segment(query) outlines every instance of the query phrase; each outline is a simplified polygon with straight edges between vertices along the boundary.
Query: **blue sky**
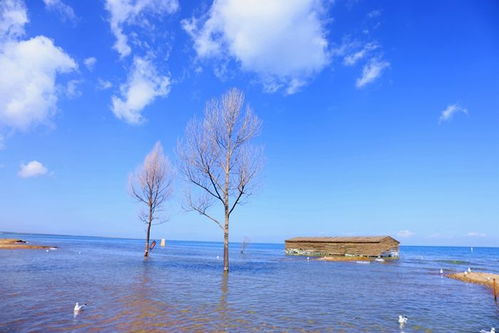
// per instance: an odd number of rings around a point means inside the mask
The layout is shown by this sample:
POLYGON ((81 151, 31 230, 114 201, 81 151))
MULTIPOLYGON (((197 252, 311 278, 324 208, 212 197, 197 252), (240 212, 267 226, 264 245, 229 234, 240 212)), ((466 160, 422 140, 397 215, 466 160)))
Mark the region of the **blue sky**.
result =
MULTIPOLYGON (((404 244, 439 245, 499 245, 499 4, 495 1, 345 1, 323 2, 310 0, 240 1, 112 0, 90 1, 52 0, 2 0, 0 10, 0 230, 9 231, 132 237, 143 237, 144 227, 137 221, 138 206, 127 193, 127 178, 158 139, 172 161, 176 162, 175 146, 190 118, 201 115, 206 101, 235 86, 245 91, 247 101, 263 122, 263 131, 255 142, 265 147, 265 164, 256 194, 232 216, 231 239, 238 242, 246 237, 255 242, 279 242, 291 236, 356 235, 391 234, 404 244)), ((168 210, 169 222, 153 228, 153 238, 204 240, 222 240, 222 234, 215 224, 194 213, 185 213, 179 208, 186 185, 179 174, 168 210)))

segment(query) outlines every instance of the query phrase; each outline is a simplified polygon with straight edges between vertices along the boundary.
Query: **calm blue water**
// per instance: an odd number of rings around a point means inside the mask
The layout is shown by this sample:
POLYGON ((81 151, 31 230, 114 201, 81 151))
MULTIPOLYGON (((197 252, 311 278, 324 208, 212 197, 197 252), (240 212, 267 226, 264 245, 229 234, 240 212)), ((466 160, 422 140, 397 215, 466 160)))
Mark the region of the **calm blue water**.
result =
POLYGON ((397 321, 398 314, 406 314, 410 319, 403 332, 474 332, 499 326, 499 307, 494 303, 491 291, 484 287, 440 277, 438 272, 441 267, 448 271, 464 271, 468 266, 477 271, 499 272, 499 248, 477 248, 441 247, 401 247, 401 260, 396 262, 364 264, 309 261, 301 257, 286 257, 280 244, 249 244, 245 254, 239 254, 239 244, 232 244, 231 271, 227 279, 222 272, 222 243, 169 241, 166 248, 157 247, 148 261, 142 259, 143 241, 87 237, 4 234, 0 237, 25 239, 34 243, 59 246, 56 251, 34 250, 0 250, 0 332, 60 331, 86 332, 90 330, 109 331, 181 331, 198 332, 217 331, 240 332, 400 332, 397 321), (89 304, 87 310, 74 318, 73 307, 76 301, 89 304))

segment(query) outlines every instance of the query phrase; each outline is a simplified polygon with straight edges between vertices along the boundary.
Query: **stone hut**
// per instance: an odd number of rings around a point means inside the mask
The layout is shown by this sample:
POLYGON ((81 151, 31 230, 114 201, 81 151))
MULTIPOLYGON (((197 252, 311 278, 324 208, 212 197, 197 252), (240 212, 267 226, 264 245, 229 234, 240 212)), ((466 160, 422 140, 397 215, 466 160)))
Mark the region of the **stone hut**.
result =
POLYGON ((368 237, 297 237, 289 239, 285 241, 285 250, 287 255, 326 256, 348 256, 371 257, 399 257, 399 246, 400 242, 389 236, 370 236, 368 237))

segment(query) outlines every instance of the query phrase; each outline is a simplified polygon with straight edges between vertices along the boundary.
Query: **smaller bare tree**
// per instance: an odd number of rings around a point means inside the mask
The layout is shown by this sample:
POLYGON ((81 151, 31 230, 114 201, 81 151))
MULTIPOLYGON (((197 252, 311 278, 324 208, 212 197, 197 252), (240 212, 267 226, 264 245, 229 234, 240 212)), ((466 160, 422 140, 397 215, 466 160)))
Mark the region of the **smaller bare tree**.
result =
POLYGON ((142 211, 139 215, 140 220, 146 224, 146 239, 144 257, 149 257, 151 227, 156 220, 156 224, 162 223, 159 219, 159 214, 164 204, 171 194, 172 190, 173 172, 172 166, 164 152, 161 144, 157 142, 149 154, 145 158, 143 163, 129 178, 129 182, 130 194, 139 202, 146 206, 146 210, 142 211))

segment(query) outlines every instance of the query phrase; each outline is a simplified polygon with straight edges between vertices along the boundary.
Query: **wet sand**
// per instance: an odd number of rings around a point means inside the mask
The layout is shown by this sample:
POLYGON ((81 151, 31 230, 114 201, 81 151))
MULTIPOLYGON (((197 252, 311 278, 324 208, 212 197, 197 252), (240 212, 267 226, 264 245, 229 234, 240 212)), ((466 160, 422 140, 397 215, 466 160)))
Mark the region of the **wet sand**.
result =
POLYGON ((474 272, 466 273, 455 273, 447 275, 447 277, 465 282, 479 284, 487 286, 493 289, 493 284, 494 278, 496 281, 496 288, 499 289, 499 274, 488 273, 482 272, 474 272))
POLYGON ((341 262, 360 261, 374 261, 375 258, 368 257, 354 256, 324 256, 326 257, 321 257, 316 260, 323 261, 328 261, 341 262))
MULTIPOLYGON (((344 262, 358 262, 356 261, 371 262, 376 261, 377 258, 373 257, 357 256, 324 256, 326 257, 321 257, 315 260, 323 261, 344 262)), ((391 261, 396 260, 399 258, 393 257, 384 257, 382 261, 391 261)))
POLYGON ((10 250, 15 249, 48 249, 53 248, 52 246, 48 246, 36 245, 29 244, 25 241, 18 239, 0 239, 0 249, 6 249, 10 250))

